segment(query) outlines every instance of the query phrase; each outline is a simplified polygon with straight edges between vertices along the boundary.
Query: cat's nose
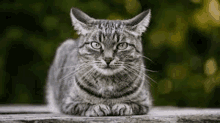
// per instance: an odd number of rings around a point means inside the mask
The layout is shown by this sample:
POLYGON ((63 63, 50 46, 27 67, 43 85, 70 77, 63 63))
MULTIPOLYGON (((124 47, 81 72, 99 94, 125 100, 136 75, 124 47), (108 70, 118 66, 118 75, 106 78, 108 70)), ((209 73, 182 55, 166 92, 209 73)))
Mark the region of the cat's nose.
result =
POLYGON ((113 59, 112 57, 105 57, 104 59, 107 65, 109 65, 113 59))

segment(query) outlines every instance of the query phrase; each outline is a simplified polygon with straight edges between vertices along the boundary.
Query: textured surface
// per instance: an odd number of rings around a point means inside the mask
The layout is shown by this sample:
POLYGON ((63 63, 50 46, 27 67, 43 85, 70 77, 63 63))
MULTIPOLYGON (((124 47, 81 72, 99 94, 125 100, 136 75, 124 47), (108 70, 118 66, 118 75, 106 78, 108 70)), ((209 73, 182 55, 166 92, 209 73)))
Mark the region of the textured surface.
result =
POLYGON ((66 115, 57 114, 53 114, 48 112, 48 108, 46 106, 42 106, 20 105, 6 105, 8 106, 1 105, 0 108, 0 122, 19 122, 17 123, 24 122, 77 122, 90 122, 94 123, 105 122, 113 123, 118 122, 128 122, 132 123, 143 122, 154 122, 152 123, 159 122, 200 122, 220 122, 220 109, 206 109, 186 108, 164 107, 154 107, 148 115, 131 116, 115 117, 81 117, 66 115))

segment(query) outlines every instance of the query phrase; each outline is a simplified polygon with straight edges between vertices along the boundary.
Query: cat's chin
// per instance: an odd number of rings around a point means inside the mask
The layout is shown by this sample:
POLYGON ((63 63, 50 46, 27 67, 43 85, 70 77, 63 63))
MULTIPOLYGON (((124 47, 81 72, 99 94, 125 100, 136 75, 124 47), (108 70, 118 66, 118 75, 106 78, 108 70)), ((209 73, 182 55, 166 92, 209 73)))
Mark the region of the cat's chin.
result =
POLYGON ((100 69, 100 73, 104 75, 109 76, 113 75, 119 72, 121 70, 117 69, 103 68, 105 69, 100 69))
POLYGON ((97 67, 94 67, 97 71, 103 75, 108 76, 110 76, 116 74, 122 70, 122 68, 110 68, 106 67, 104 68, 100 68, 96 66, 97 67))

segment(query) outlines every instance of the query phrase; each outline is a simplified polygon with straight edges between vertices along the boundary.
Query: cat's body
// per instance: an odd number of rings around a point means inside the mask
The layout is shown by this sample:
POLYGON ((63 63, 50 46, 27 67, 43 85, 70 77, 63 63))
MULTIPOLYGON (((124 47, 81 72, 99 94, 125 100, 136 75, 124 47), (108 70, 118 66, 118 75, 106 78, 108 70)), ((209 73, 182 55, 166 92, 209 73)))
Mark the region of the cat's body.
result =
POLYGON ((141 35, 146 29, 149 23, 150 16, 150 12, 146 11, 140 14, 133 19, 121 21, 107 20, 98 20, 94 19, 77 9, 71 8, 71 15, 73 25, 80 35, 79 39, 75 41, 71 39, 64 42, 58 49, 53 63, 49 71, 47 87, 47 98, 50 108, 53 112, 59 112, 73 115, 90 116, 122 115, 147 114, 152 104, 151 95, 149 89, 149 84, 146 78, 142 52, 141 35))

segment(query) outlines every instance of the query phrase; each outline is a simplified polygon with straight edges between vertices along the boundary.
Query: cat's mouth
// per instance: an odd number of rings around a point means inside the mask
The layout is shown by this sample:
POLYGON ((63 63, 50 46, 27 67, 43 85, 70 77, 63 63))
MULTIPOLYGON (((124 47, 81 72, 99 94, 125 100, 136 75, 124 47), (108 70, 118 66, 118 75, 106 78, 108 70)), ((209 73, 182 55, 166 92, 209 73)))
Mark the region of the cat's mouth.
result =
POLYGON ((113 67, 112 67, 109 65, 106 66, 102 68, 105 69, 109 69, 112 70, 117 68, 113 67))
POLYGON ((123 69, 120 67, 116 67, 108 66, 100 67, 94 66, 95 69, 100 73, 104 75, 109 76, 113 75, 121 71, 123 69))

